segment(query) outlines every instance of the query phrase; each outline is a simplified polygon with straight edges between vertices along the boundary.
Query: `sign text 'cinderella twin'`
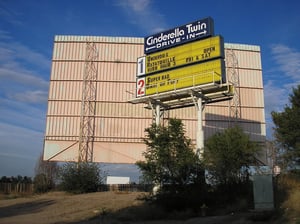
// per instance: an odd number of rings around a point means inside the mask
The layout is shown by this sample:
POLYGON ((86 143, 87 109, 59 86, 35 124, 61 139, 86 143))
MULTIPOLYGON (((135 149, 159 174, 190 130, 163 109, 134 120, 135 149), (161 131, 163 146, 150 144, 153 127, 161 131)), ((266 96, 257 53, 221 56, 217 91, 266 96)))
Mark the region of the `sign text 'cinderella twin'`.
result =
POLYGON ((178 27, 153 35, 149 36, 144 39, 144 53, 147 54, 151 53, 172 47, 181 44, 208 37, 214 35, 213 19, 209 17, 204 19, 203 19, 178 27))

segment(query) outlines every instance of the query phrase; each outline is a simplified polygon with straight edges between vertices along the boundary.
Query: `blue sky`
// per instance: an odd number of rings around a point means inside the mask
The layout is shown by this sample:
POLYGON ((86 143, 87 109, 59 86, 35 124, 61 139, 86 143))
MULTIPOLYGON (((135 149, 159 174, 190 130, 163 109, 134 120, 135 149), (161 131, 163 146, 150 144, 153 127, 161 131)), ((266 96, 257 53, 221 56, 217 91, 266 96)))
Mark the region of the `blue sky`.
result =
MULTIPOLYGON (((267 125, 267 136, 272 137, 271 129, 272 125, 270 111, 280 111, 288 101, 288 96, 291 92, 292 87, 300 84, 300 1, 290 0, 226 0, 212 0, 208 1, 196 0, 175 1, 167 0, 40 0, 0 0, 0 176, 22 175, 33 176, 35 163, 42 151, 51 63, 54 35, 83 35, 143 37, 167 29, 210 16, 214 19, 215 33, 222 35, 226 43, 236 43, 256 45, 261 46, 265 102, 265 110, 267 125)), ((130 175, 135 172, 133 167, 120 171, 119 166, 106 166, 111 175, 130 175)))

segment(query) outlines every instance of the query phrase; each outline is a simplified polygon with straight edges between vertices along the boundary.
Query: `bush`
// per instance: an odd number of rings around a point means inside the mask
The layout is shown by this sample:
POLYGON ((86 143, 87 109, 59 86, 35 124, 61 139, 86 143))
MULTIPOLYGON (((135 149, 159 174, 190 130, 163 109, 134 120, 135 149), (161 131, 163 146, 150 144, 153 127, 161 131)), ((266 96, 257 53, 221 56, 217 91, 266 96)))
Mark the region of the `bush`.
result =
POLYGON ((34 192, 37 193, 43 193, 47 192, 52 189, 54 184, 50 181, 44 173, 40 173, 42 174, 37 174, 34 179, 33 184, 34 182, 34 192))
POLYGON ((168 212, 177 211, 184 211, 191 210, 197 212, 199 211, 202 205, 207 203, 207 190, 205 184, 189 184, 191 185, 181 186, 164 185, 157 194, 153 196, 153 201, 156 205, 161 207, 168 212))
POLYGON ((147 137, 143 140, 147 146, 147 150, 143 154, 145 157, 145 161, 139 161, 136 163, 142 173, 143 180, 144 180, 148 183, 152 183, 160 187, 159 191, 154 193, 153 197, 148 198, 160 206, 169 210, 180 210, 197 207, 201 196, 202 191, 205 187, 205 172, 198 154, 196 153, 193 145, 191 139, 185 136, 185 130, 182 121, 178 119, 170 119, 168 126, 164 126, 153 124, 145 130, 147 137))
POLYGON ((72 193, 76 193, 78 194, 83 193, 96 192, 97 191, 99 186, 102 182, 101 173, 100 169, 97 164, 93 163, 78 163, 70 162, 72 163, 67 163, 62 166, 60 170, 60 178, 61 182, 60 186, 62 190, 72 193))
POLYGON ((293 172, 278 175, 275 179, 275 196, 276 208, 280 210, 283 214, 283 217, 288 220, 292 222, 292 221, 296 223, 300 222, 300 206, 299 202, 300 194, 300 178, 299 173, 293 171, 293 172), (298 222, 295 221, 297 220, 298 222))

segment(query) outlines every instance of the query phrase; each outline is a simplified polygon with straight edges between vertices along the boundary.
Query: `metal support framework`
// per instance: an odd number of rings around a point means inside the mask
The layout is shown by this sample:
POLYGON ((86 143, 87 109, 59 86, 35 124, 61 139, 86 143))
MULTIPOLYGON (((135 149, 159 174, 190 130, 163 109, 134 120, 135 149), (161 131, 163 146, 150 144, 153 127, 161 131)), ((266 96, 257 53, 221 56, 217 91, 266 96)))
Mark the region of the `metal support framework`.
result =
POLYGON ((148 107, 150 107, 152 111, 152 122, 156 124, 157 125, 161 125, 165 126, 168 121, 169 117, 169 110, 166 110, 166 108, 167 106, 158 101, 153 101, 153 100, 148 102, 148 107))
POLYGON ((97 82, 96 84, 97 76, 97 66, 95 62, 98 57, 98 52, 95 43, 91 42, 86 42, 86 51, 84 72, 83 76, 82 91, 81 114, 80 121, 79 146, 78 162, 93 162, 93 149, 95 126, 95 120, 96 98, 96 92, 97 82))
POLYGON ((240 84, 238 70, 238 60, 233 50, 231 49, 226 52, 226 60, 227 76, 234 87, 234 93, 233 97, 231 101, 229 101, 229 121, 232 126, 232 120, 235 124, 241 117, 241 113, 240 94, 240 84))
POLYGON ((143 103, 148 105, 145 108, 152 110, 153 118, 153 123, 161 124, 161 120, 166 121, 165 117, 169 115, 168 112, 172 110, 186 107, 195 106, 197 111, 197 128, 196 135, 197 153, 200 159, 203 157, 204 145, 203 116, 202 115, 204 108, 205 104, 210 104, 216 102, 231 100, 234 94, 232 86, 228 83, 221 83, 212 81, 214 82, 201 85, 198 85, 177 89, 175 85, 173 90, 149 95, 150 96, 137 97, 133 99, 129 100, 129 102, 134 104, 143 103))
POLYGON ((192 91, 191 94, 195 107, 197 111, 197 122, 196 141, 196 152, 201 160, 203 158, 204 146, 204 140, 203 121, 203 112, 205 107, 205 103, 201 102, 207 98, 200 92, 196 92, 192 91))

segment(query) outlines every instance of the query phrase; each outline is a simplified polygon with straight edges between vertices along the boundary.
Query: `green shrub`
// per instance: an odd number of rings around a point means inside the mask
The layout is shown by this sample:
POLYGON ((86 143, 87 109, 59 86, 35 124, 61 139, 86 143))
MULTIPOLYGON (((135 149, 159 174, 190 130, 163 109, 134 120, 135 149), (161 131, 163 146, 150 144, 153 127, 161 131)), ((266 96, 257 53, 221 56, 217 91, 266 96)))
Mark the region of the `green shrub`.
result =
POLYGON ((60 186, 62 190, 72 193, 79 193, 77 194, 84 193, 95 192, 97 191, 99 186, 102 182, 101 173, 100 169, 98 165, 94 163, 78 163, 70 162, 72 163, 67 163, 62 166, 60 170, 60 182, 61 180, 60 186))

